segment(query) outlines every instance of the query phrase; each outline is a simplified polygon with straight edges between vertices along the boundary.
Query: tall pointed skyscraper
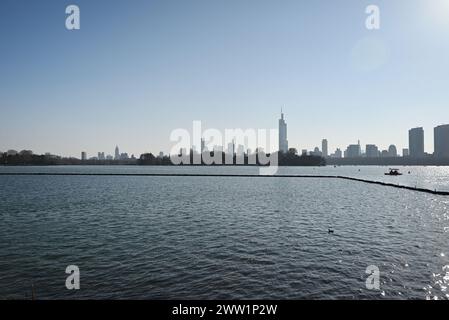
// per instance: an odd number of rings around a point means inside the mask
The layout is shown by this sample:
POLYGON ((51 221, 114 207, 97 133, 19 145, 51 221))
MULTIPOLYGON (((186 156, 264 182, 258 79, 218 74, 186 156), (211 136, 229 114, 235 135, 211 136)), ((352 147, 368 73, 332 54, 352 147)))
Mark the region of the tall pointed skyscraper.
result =
POLYGON ((285 153, 289 152, 288 151, 287 129, 287 125, 284 119, 284 115, 281 107, 281 119, 279 119, 279 151, 285 153))
POLYGON ((120 154, 118 146, 116 146, 115 151, 115 160, 120 160, 120 154))

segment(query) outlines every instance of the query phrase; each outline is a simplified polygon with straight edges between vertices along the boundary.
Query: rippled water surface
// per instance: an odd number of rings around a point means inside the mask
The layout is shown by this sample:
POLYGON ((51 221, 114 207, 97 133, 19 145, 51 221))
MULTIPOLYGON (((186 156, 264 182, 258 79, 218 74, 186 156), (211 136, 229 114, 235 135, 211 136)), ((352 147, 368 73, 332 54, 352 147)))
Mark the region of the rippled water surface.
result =
MULTIPOLYGON (((277 298, 284 299, 407 299, 449 299, 449 198, 393 188, 334 179, 201 177, 59 176, 7 176, 0 176, 0 299, 29 298, 34 284, 36 297, 41 299, 72 298, 241 299, 277 298), (81 273, 81 291, 70 291, 65 288, 65 268, 72 264, 79 266, 81 273), (366 268, 371 265, 379 266, 381 274, 380 291, 366 290, 366 268), (334 228, 335 234, 328 234, 328 227, 334 228)), ((68 167, 0 167, 0 172, 102 172, 133 173, 156 172, 253 173, 254 168, 68 167)), ((324 168, 282 168, 280 174, 340 174, 383 180, 384 167, 328 167, 324 168)), ((444 168, 426 168, 408 167, 400 170, 411 173, 399 178, 402 184, 420 183, 433 188, 448 188, 448 171, 444 168)))

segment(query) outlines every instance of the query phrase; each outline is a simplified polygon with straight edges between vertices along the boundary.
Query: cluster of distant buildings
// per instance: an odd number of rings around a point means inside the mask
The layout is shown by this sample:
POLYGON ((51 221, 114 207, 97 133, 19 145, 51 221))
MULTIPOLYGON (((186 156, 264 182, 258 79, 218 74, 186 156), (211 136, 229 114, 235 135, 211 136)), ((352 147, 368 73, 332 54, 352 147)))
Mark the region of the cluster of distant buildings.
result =
MULTIPOLYGON (((364 150, 361 145, 359 140, 357 144, 351 144, 343 151, 338 147, 334 153, 329 154, 328 139, 323 139, 321 149, 316 146, 312 152, 302 148, 301 152, 294 148, 289 148, 287 136, 287 124, 285 120, 284 114, 281 110, 281 117, 279 120, 279 152, 286 153, 293 153, 305 156, 319 156, 328 159, 333 164, 332 160, 345 159, 358 159, 365 158, 369 159, 392 158, 396 158, 423 159, 427 158, 440 159, 449 159, 449 125, 441 125, 434 128, 434 154, 429 154, 425 152, 424 131, 423 127, 409 129, 409 147, 402 149, 402 154, 400 154, 396 146, 392 144, 385 150, 381 150, 376 144, 366 144, 364 150)), ((205 145, 205 141, 201 139, 201 153, 206 152, 224 152, 228 154, 252 154, 251 149, 246 149, 244 145, 236 145, 234 141, 229 143, 226 150, 221 146, 215 146, 210 151, 205 145)), ((88 159, 86 151, 81 153, 81 160, 135 160, 134 154, 129 158, 127 153, 120 153, 118 146, 115 149, 115 156, 109 155, 105 156, 104 152, 99 152, 97 157, 92 157, 88 159)), ((187 154, 187 150, 181 149, 179 154, 187 154)), ((164 155, 161 151, 157 157, 162 159, 164 155)), ((194 153, 198 152, 194 146, 190 151, 194 153)), ((264 150, 257 148, 256 152, 264 150)))
MULTIPOLYGON (((441 125, 434 128, 434 152, 431 154, 425 152, 424 131, 422 127, 410 129, 409 132, 409 148, 402 149, 402 157, 421 159, 432 157, 435 159, 449 159, 449 125, 441 125)), ((380 150, 375 144, 367 144, 364 151, 362 149, 359 140, 358 144, 349 145, 343 153, 339 148, 332 154, 328 157, 335 158, 359 158, 363 157, 368 158, 393 158, 401 156, 398 151, 396 145, 390 145, 387 150, 380 150)), ((327 158, 327 140, 323 140, 323 149, 322 156, 327 158)))
MULTIPOLYGON (((402 149, 402 158, 423 159, 431 157, 435 159, 449 159, 449 125, 441 125, 434 128, 434 154, 429 154, 425 152, 424 135, 424 130, 422 127, 409 129, 409 148, 402 149)), ((374 144, 367 144, 363 151, 360 141, 356 144, 351 144, 343 151, 338 147, 333 154, 329 154, 328 140, 323 138, 321 150, 317 146, 312 152, 305 149, 301 150, 302 155, 320 156, 329 159, 335 159, 380 158, 396 158, 401 156, 398 151, 396 145, 390 145, 387 150, 381 150, 374 144)), ((297 152, 296 149, 288 147, 287 132, 287 125, 284 118, 284 115, 281 110, 281 117, 279 120, 279 151, 284 153, 291 152, 297 152)))
MULTIPOLYGON (((363 150, 359 140, 357 144, 350 144, 344 151, 337 147, 334 153, 329 154, 328 139, 323 139, 321 149, 316 146, 312 152, 305 149, 301 150, 301 155, 319 156, 325 158, 327 164, 336 165, 449 165, 449 124, 438 126, 434 128, 434 152, 430 154, 425 152, 424 131, 423 127, 414 128, 409 130, 408 148, 402 149, 402 154, 400 154, 396 146, 392 144, 386 150, 382 150, 374 144, 367 144, 363 150)), ((287 125, 281 110, 281 117, 279 120, 279 151, 283 153, 300 153, 294 148, 288 148, 287 131, 287 125)))
MULTIPOLYGON (((287 124, 284 117, 284 114, 281 109, 281 117, 279 120, 279 152, 284 153, 291 153, 306 156, 317 156, 325 158, 329 164, 386 164, 386 160, 396 164, 430 164, 429 160, 436 161, 436 164, 440 164, 449 165, 449 125, 441 125, 434 128, 434 151, 432 155, 425 152, 424 129, 421 127, 410 129, 408 137, 409 147, 402 149, 402 158, 395 145, 390 145, 387 150, 381 150, 374 144, 367 144, 363 150, 359 140, 357 144, 350 144, 344 152, 338 147, 333 154, 329 154, 328 142, 327 138, 322 140, 321 150, 317 146, 312 152, 304 149, 299 153, 296 148, 289 148, 287 136, 287 124)), ((88 158, 87 152, 81 152, 81 161, 87 161, 91 162, 96 161, 132 161, 137 160, 132 154, 130 158, 126 152, 121 153, 118 146, 116 146, 114 155, 107 155, 103 152, 98 152, 97 156, 88 158)), ((252 154, 251 150, 242 145, 236 145, 233 140, 227 147, 226 153, 236 155, 252 154)), ((5 156, 33 156, 32 150, 23 150, 19 152, 15 150, 9 150, 4 153, 0 153, 0 157, 5 156)), ((210 152, 207 148, 204 140, 201 140, 201 154, 204 152, 210 152)), ((225 152, 223 146, 214 146, 212 152, 225 152)), ((45 158, 51 159, 59 157, 46 152, 45 158)), ((166 157, 161 151, 156 158, 161 159, 166 157)), ((187 150, 180 149, 180 154, 187 154, 187 150)), ((198 152, 194 146, 190 153, 196 153, 198 152)), ((262 152, 262 148, 257 148, 255 152, 262 152)))
POLYGON ((88 152, 82 151, 81 154, 81 160, 84 161, 90 160, 91 161, 114 161, 112 160, 119 161, 136 160, 135 156, 133 155, 132 154, 130 158, 127 152, 122 153, 121 154, 118 146, 116 146, 114 156, 110 155, 105 155, 105 153, 103 152, 98 152, 98 155, 93 157, 88 158, 87 153, 88 152))
MULTIPOLYGON (((201 146, 199 151, 196 146, 192 146, 192 148, 190 151, 191 154, 203 154, 208 152, 219 153, 224 153, 230 155, 237 155, 252 154, 253 151, 249 148, 247 148, 241 144, 236 144, 234 140, 228 144, 226 149, 220 145, 214 145, 210 150, 206 145, 204 139, 201 139, 201 146)), ((180 155, 185 155, 190 154, 186 148, 182 148, 178 151, 180 155)), ((257 152, 259 151, 262 152, 263 148, 259 148, 254 151, 257 152)), ((159 155, 160 159, 164 156, 162 152, 159 155)))

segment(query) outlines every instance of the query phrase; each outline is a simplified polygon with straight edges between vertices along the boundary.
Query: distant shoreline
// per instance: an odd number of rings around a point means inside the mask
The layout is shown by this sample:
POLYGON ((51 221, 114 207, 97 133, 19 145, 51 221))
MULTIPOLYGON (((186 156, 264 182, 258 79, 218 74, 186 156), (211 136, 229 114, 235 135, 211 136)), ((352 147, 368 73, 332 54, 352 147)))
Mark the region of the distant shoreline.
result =
POLYGON ((150 153, 142 154, 139 158, 135 158, 116 160, 107 160, 89 159, 83 160, 75 158, 65 158, 58 156, 36 155, 30 151, 26 153, 11 155, 5 155, 0 158, 0 165, 10 166, 25 165, 34 165, 38 166, 55 165, 134 165, 145 166, 149 165, 162 166, 265 166, 269 165, 278 166, 322 166, 326 165, 326 161, 323 157, 308 155, 299 156, 294 153, 279 153, 274 164, 269 163, 262 161, 259 154, 243 155, 234 154, 232 158, 228 159, 226 153, 216 154, 212 153, 211 160, 212 164, 208 164, 205 158, 196 159, 192 152, 184 159, 182 159, 180 164, 174 164, 168 156, 156 157, 150 153))
MULTIPOLYGON (((238 164, 225 164, 217 165, 219 164, 205 165, 192 164, 172 165, 152 164, 124 163, 82 163, 78 164, 0 164, 0 167, 44 167, 57 166, 61 167, 80 166, 127 166, 150 167, 265 167, 260 165, 238 164)), ((344 164, 308 165, 278 165, 278 167, 355 167, 366 166, 373 167, 377 166, 382 167, 398 166, 403 167, 449 167, 449 163, 447 164, 378 164, 353 164, 348 163, 344 164)))
MULTIPOLYGON (((194 160, 192 154, 180 164, 173 164, 169 156, 157 157, 150 153, 143 154, 138 158, 133 158, 117 160, 107 160, 89 159, 83 160, 75 158, 66 158, 58 156, 37 155, 30 153, 12 155, 0 154, 0 166, 63 166, 78 165, 85 166, 89 165, 96 166, 120 166, 125 165, 148 166, 193 166, 191 167, 206 166, 228 167, 237 166, 262 166, 257 155, 253 157, 246 154, 240 158, 235 155, 231 163, 224 153, 218 156, 218 163, 214 164, 198 163, 194 160)), ((281 167, 306 167, 337 166, 449 166, 449 158, 440 158, 430 155, 422 158, 404 157, 380 157, 372 158, 368 157, 346 158, 336 158, 305 155, 300 156, 293 153, 279 153, 275 165, 281 167)))

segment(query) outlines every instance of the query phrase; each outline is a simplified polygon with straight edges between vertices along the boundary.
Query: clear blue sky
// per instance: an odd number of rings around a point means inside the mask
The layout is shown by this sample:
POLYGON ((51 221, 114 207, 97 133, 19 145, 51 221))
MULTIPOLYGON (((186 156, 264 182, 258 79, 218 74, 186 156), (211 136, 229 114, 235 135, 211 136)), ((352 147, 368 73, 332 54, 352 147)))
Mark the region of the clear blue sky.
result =
POLYGON ((281 104, 286 114, 290 146, 311 149, 327 137, 331 151, 338 147, 344 148, 360 139, 362 144, 374 143, 383 149, 394 143, 400 149, 407 146, 407 132, 410 127, 424 126, 426 133, 426 151, 433 152, 433 127, 449 121, 449 0, 339 0, 287 1, 269 0, 197 0, 171 1, 55 0, 49 1, 1 0, 0 8, 0 151, 30 149, 38 153, 48 152, 77 157, 83 149, 91 156, 100 151, 112 154, 116 144, 129 153, 170 151, 169 134, 175 128, 191 129, 192 120, 202 120, 206 127, 223 128, 276 128, 281 104), (81 31, 65 30, 65 6, 76 3, 81 8, 81 31), (374 3, 381 8, 381 30, 372 32, 365 28, 365 7, 374 3))

